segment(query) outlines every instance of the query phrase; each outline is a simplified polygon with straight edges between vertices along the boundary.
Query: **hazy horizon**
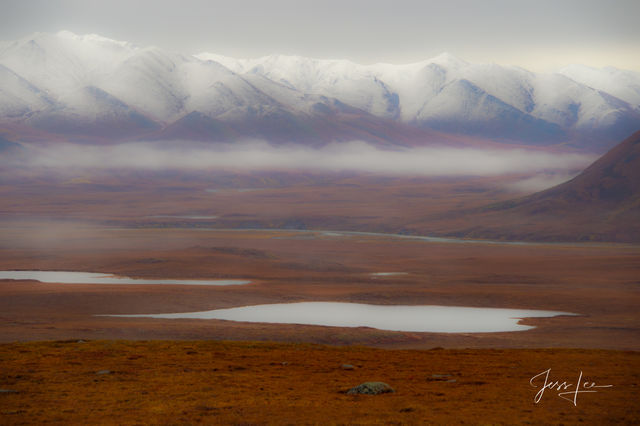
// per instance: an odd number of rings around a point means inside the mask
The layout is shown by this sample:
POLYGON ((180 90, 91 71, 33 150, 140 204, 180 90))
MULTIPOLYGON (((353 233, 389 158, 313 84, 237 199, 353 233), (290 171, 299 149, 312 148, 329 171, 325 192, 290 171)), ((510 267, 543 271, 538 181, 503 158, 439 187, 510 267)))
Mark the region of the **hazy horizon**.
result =
POLYGON ((96 34, 145 46, 154 45, 164 49, 195 54, 206 52, 238 58, 255 58, 274 54, 293 55, 325 59, 347 59, 361 64, 382 63, 402 64, 418 62, 447 52, 471 62, 521 66, 529 70, 548 72, 574 63, 594 67, 613 66, 617 68, 640 71, 640 57, 636 54, 640 36, 640 30, 634 21, 640 14, 640 3, 627 0, 607 2, 601 0, 553 2, 507 2, 500 0, 479 3, 467 0, 461 0, 448 3, 402 1, 394 3, 353 1, 347 2, 328 1, 323 3, 282 0, 267 3, 251 1, 215 3, 193 0, 184 5, 166 1, 135 1, 85 2, 77 0, 5 0, 0 17, 0 40, 15 40, 36 32, 54 33, 63 30, 79 34, 96 34))
MULTIPOLYGON (((585 63, 572 62, 560 65, 556 67, 544 70, 540 70, 535 67, 528 67, 524 65, 513 63, 499 63, 492 61, 473 61, 466 57, 458 55, 453 52, 444 50, 423 58, 416 58, 409 62, 391 62, 371 60, 372 61, 358 61, 350 58, 334 56, 321 57, 300 55, 302 54, 273 52, 262 55, 254 56, 230 56, 221 54, 213 51, 191 52, 187 53, 198 59, 206 59, 206 55, 214 55, 242 61, 252 61, 273 56, 306 57, 313 60, 340 61, 348 61, 358 65, 368 66, 371 65, 386 65, 399 66, 416 64, 427 61, 446 55, 451 56, 463 61, 474 64, 496 64, 502 66, 510 66, 519 67, 530 71, 542 73, 553 73, 558 71, 565 67, 575 65, 584 66, 595 69, 599 69, 612 67, 624 71, 640 72, 640 64, 638 69, 625 68, 609 64, 602 64, 596 65, 585 63)), ((97 33, 76 33, 67 29, 61 29, 58 31, 47 32, 39 31, 26 34, 13 40, 0 40, 0 43, 9 43, 21 40, 27 39, 38 34, 46 34, 57 35, 66 33, 78 37, 87 37, 95 36, 122 43, 130 43, 139 48, 157 47, 161 49, 163 48, 154 44, 146 45, 138 44, 128 40, 113 38, 97 33)), ((183 54, 188 52, 181 52, 170 49, 166 50, 173 53, 183 54)))

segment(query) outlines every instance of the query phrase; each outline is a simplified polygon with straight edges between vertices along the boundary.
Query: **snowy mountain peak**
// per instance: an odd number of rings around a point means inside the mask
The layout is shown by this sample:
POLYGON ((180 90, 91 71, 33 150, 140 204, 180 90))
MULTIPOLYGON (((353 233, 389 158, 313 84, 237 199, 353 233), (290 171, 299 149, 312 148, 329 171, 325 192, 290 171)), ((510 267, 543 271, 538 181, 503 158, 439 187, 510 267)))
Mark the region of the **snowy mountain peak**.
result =
POLYGON ((624 70, 609 66, 602 68, 597 68, 574 64, 565 67, 559 70, 558 74, 563 75, 579 83, 600 91, 608 93, 621 99, 627 102, 640 111, 640 72, 628 70, 624 70))
POLYGON ((207 52, 203 52, 198 54, 193 55, 193 57, 199 60, 204 61, 211 61, 216 62, 237 73, 244 72, 244 68, 243 61, 235 58, 230 57, 207 52))
POLYGON ((91 34, 79 35, 67 30, 62 30, 58 32, 57 31, 56 36, 60 38, 73 40, 81 42, 85 42, 108 43, 115 44, 123 47, 130 48, 135 48, 136 46, 129 42, 124 41, 120 41, 109 38, 96 34, 91 34))
POLYGON ((142 47, 94 34, 78 35, 67 30, 54 34, 38 33, 14 42, 0 44, 0 127, 3 122, 43 128, 91 128, 91 123, 118 123, 131 129, 148 129, 182 123, 172 131, 198 126, 203 133, 214 132, 260 137, 265 131, 303 138, 306 132, 324 133, 320 127, 356 128, 358 134, 382 135, 392 141, 396 138, 389 126, 404 126, 418 132, 435 130, 478 137, 542 144, 591 142, 604 145, 640 128, 640 73, 609 68, 600 69, 578 66, 567 67, 555 74, 539 74, 515 67, 492 64, 473 64, 446 52, 425 61, 402 65, 382 64, 361 65, 348 60, 322 59, 276 54, 253 59, 238 59, 210 53, 191 55, 168 52, 156 47, 142 47))
POLYGON ((457 68, 469 65, 469 63, 448 52, 443 52, 435 57, 431 58, 428 62, 437 64, 446 67, 453 67, 457 68))

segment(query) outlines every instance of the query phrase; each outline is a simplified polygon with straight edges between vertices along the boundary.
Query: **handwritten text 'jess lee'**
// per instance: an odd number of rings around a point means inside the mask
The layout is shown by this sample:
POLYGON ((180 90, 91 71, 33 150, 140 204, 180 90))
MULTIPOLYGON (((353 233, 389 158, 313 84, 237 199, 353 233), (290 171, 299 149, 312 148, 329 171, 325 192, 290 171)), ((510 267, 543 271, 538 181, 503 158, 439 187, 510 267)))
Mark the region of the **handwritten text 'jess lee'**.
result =
POLYGON ((598 392, 597 388, 608 388, 614 385, 598 385, 594 382, 582 381, 583 375, 581 370, 576 384, 550 380, 550 374, 551 370, 550 368, 534 376, 530 380, 530 385, 539 389, 534 398, 534 402, 537 404, 542 398, 546 390, 556 390, 559 397, 571 402, 576 406, 578 394, 585 393, 594 393, 598 392), (541 387, 536 381, 540 382, 544 377, 544 382, 541 387))

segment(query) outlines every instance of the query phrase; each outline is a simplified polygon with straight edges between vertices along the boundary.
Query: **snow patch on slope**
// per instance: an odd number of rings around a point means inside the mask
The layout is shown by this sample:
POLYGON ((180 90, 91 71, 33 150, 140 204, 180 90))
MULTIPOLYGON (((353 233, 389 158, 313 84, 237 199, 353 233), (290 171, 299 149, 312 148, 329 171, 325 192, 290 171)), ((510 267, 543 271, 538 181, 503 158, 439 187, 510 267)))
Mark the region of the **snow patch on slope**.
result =
POLYGON ((613 67, 597 68, 588 67, 583 65, 570 65, 559 70, 558 73, 566 76, 577 82, 601 91, 606 92, 627 102, 636 108, 640 108, 640 72, 625 70, 621 70, 613 67))

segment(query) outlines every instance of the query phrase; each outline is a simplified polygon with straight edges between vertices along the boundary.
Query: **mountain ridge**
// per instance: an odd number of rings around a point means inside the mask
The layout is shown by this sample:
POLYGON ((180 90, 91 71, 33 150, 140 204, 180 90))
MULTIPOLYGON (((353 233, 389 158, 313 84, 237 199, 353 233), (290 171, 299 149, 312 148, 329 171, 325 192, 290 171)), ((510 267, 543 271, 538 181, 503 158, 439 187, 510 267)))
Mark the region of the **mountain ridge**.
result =
POLYGON ((473 64, 446 53, 424 61, 404 65, 380 64, 362 65, 346 60, 313 59, 300 56, 272 55, 250 60, 237 59, 211 54, 186 55, 109 39, 95 34, 79 35, 63 31, 56 34, 39 33, 0 46, 0 127, 31 127, 63 137, 77 138, 102 136, 105 140, 138 140, 142 138, 190 138, 190 131, 176 131, 187 117, 209 119, 221 125, 201 125, 198 138, 204 140, 255 138, 286 140, 288 127, 299 129, 290 133, 291 142, 329 143, 357 137, 366 141, 377 141, 382 133, 387 144, 394 144, 394 128, 410 129, 412 141, 403 136, 398 139, 412 145, 432 143, 435 135, 530 145, 562 145, 603 152, 624 136, 640 128, 640 73, 622 70, 568 67, 555 74, 539 74, 516 67, 491 64, 473 64), (319 132, 311 125, 308 135, 304 130, 309 124, 321 122, 327 132, 319 132), (102 94, 97 102, 87 93, 102 94), (237 123, 247 122, 246 130, 237 123))

